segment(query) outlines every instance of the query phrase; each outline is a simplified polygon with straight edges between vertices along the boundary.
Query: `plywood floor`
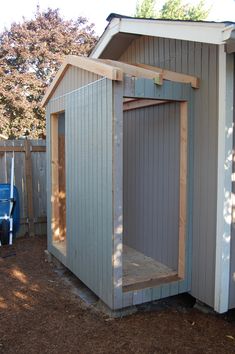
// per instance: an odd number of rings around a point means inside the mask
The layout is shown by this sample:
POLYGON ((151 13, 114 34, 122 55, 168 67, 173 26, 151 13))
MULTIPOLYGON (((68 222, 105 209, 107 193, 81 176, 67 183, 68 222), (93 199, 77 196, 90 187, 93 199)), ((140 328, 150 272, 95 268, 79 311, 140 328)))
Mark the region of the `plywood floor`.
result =
POLYGON ((134 249, 124 245, 123 252, 123 291, 129 291, 139 289, 166 282, 174 281, 178 280, 177 272, 173 270, 165 265, 151 258, 146 256, 142 253, 137 251, 134 249))

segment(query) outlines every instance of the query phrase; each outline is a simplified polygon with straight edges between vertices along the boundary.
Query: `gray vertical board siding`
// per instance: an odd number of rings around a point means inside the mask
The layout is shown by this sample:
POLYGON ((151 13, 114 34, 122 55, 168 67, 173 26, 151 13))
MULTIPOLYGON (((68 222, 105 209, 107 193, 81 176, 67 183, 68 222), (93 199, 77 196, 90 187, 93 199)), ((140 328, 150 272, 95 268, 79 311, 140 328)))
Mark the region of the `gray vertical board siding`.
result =
POLYGON ((217 104, 218 86, 217 78, 218 52, 216 45, 211 45, 200 43, 191 42, 160 38, 142 37, 133 41, 130 46, 122 56, 118 59, 123 61, 144 63, 154 65, 184 73, 194 75, 199 77, 201 80, 200 90, 194 90, 195 99, 194 122, 194 147, 193 168, 194 172, 193 179, 192 244, 192 287, 191 294, 202 301, 212 306, 214 305, 215 268, 216 216, 217 186, 217 142, 218 120, 217 104))
POLYGON ((148 256, 153 258, 163 263, 176 270, 178 266, 179 192, 179 104, 174 103, 124 112, 124 149, 123 156, 124 162, 123 193, 124 215, 124 233, 123 242, 129 246, 134 248, 148 256))
POLYGON ((53 102, 52 111, 54 112, 58 112, 64 110, 66 97, 66 93, 76 90, 81 87, 88 84, 89 83, 97 80, 102 77, 100 77, 100 76, 81 69, 77 67, 71 66, 69 66, 63 78, 60 82, 52 96, 50 100, 51 101, 53 102))
MULTIPOLYGON (((230 282, 229 301, 229 308, 234 308, 235 306, 235 203, 234 199, 235 193, 235 178, 234 180, 235 172, 235 129, 233 129, 233 149, 232 170, 232 197, 233 195, 232 204, 232 215, 231 234, 230 255, 230 282)), ((234 57, 233 77, 233 122, 235 125, 235 55, 233 55, 234 57)))
POLYGON ((66 97, 65 120, 66 152, 66 193, 67 225, 67 267, 108 305, 112 307, 113 296, 112 269, 112 171, 112 81, 104 79, 86 86, 66 97))

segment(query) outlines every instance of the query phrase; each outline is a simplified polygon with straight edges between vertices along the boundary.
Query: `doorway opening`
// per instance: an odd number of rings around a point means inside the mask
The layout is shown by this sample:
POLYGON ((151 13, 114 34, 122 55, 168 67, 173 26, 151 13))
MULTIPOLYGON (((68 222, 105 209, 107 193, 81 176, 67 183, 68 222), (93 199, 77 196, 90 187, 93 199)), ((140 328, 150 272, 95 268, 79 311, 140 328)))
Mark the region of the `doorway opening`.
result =
POLYGON ((175 102, 151 100, 138 100, 124 99, 123 131, 123 258, 123 291, 131 291, 185 279, 186 227, 187 163, 187 102, 175 102))
POLYGON ((52 231, 52 242, 53 246, 57 248, 60 252, 66 255, 66 179, 65 156, 65 111, 60 113, 51 115, 51 184, 52 190, 51 194, 52 212, 52 225, 51 223, 52 231))

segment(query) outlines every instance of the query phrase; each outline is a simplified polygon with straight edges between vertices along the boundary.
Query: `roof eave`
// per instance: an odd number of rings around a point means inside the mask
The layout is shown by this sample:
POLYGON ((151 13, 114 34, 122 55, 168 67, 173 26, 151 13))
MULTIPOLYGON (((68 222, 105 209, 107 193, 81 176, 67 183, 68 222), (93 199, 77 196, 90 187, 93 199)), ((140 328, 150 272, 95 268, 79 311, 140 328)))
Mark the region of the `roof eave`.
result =
POLYGON ((227 25, 224 23, 190 22, 185 21, 151 20, 120 17, 113 17, 97 44, 89 56, 92 58, 99 58, 112 39, 113 36, 119 32, 131 34, 151 36, 158 37, 175 39, 220 45, 225 43, 230 37, 232 32, 235 28, 235 24, 227 25))

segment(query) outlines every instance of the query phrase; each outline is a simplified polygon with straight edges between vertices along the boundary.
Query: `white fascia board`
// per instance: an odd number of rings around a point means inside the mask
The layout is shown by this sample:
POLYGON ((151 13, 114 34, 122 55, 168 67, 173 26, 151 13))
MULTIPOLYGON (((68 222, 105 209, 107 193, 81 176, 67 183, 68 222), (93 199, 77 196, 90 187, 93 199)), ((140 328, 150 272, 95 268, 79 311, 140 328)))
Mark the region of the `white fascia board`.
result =
MULTIPOLYGON (((222 44, 224 41, 224 34, 223 30, 225 26, 224 24, 203 23, 191 22, 186 22, 154 21, 148 20, 146 23, 146 20, 126 20, 128 21, 122 19, 120 25, 120 32, 125 32, 150 36, 175 39, 198 42, 216 44, 222 44)), ((229 32, 225 34, 229 37, 229 32)))
POLYGON ((224 45, 219 45, 219 87, 218 110, 218 149, 217 172, 217 214, 216 237, 215 285, 215 293, 214 308, 217 312, 222 313, 228 311, 229 295, 230 269, 230 255, 231 233, 232 211, 232 162, 233 140, 233 55, 225 54, 224 45))
POLYGON ((235 28, 235 25, 226 26, 224 23, 214 23, 171 21, 163 21, 139 19, 114 18, 110 23, 89 57, 95 58, 99 58, 99 57, 114 35, 119 32, 158 37, 175 39, 198 42, 216 44, 224 44, 226 40, 230 38, 232 32, 235 28))

